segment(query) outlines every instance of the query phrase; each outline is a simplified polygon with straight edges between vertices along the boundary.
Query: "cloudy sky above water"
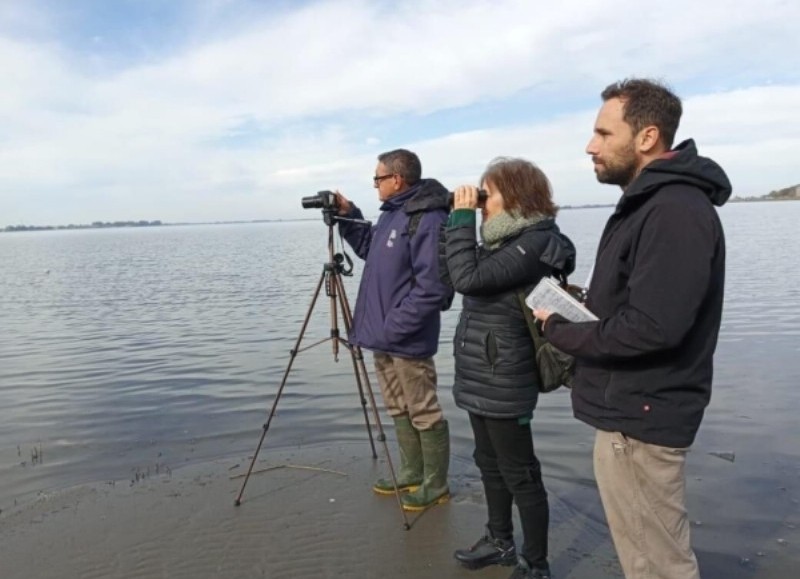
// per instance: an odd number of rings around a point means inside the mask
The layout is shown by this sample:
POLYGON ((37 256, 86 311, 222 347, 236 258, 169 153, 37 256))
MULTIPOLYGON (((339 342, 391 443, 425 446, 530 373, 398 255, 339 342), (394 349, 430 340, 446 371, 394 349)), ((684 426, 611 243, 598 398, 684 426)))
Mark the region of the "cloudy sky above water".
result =
POLYGON ((339 188, 373 215, 378 207, 371 181, 377 153, 402 146, 419 152, 425 176, 438 178, 449 188, 476 181, 487 162, 497 155, 523 156, 539 164, 551 178, 557 202, 565 204, 615 203, 620 190, 597 184, 585 149, 604 85, 630 75, 665 79, 684 100, 684 117, 677 139, 695 138, 701 154, 714 158, 729 172, 736 196, 759 195, 800 182, 800 41, 800 4, 794 0, 675 0, 666 4, 608 0, 417 0, 402 2, 356 0, 302 1, 184 0, 4 0, 0 7, 0 226, 61 224, 119 220, 212 221, 310 217, 299 199, 323 189, 339 188))

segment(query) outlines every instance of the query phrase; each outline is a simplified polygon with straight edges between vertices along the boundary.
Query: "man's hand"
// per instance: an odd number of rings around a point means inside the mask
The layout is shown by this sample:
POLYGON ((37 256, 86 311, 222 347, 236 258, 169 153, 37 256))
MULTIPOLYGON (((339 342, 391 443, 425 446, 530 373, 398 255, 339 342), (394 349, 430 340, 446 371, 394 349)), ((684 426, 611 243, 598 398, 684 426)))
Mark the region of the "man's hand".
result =
POLYGON ((342 194, 337 189, 334 193, 338 210, 337 213, 342 216, 346 215, 350 212, 352 208, 352 203, 342 194))
POLYGON ((532 309, 533 315, 537 319, 542 322, 542 330, 543 332, 547 321, 551 314, 550 310, 540 309, 532 309))
POLYGON ((454 210, 457 209, 476 209, 478 206, 478 188, 470 185, 462 185, 454 190, 453 205, 454 210))

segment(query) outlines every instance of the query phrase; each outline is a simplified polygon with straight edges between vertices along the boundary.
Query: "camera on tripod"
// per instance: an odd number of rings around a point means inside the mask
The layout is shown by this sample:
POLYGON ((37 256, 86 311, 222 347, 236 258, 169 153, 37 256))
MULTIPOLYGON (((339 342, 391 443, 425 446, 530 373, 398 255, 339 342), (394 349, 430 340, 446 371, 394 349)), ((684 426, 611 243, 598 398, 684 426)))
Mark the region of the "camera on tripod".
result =
POLYGON ((313 209, 334 210, 338 210, 338 201, 336 196, 332 191, 327 190, 321 191, 314 195, 301 198, 301 204, 304 209, 313 209))

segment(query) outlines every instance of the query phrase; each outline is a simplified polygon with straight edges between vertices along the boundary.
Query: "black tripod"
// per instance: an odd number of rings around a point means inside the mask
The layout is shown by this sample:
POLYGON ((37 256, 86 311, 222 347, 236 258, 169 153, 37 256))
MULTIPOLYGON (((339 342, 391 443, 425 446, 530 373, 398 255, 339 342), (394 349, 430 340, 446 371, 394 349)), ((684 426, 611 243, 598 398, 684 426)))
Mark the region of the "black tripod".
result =
MULTIPOLYGON (((290 352, 291 356, 270 411, 238 496, 234 504, 239 507, 246 486, 273 418, 295 358, 299 353, 331 340, 334 360, 338 361, 339 347, 340 343, 350 352, 356 384, 360 398, 373 459, 377 458, 367 407, 368 401, 378 433, 377 439, 382 443, 390 473, 395 489, 395 496, 402 516, 405 529, 410 529, 401 501, 395 473, 379 414, 360 347, 351 344, 340 335, 337 316, 341 313, 345 331, 349 336, 352 325, 352 316, 342 279, 344 256, 334 253, 334 228, 336 222, 346 220, 335 215, 336 209, 327 205, 323 209, 323 217, 328 229, 328 262, 324 264, 321 275, 294 347, 290 352), (329 337, 301 349, 300 345, 323 285, 330 302, 331 331, 329 337)), ((369 225, 368 221, 356 221, 369 225)))

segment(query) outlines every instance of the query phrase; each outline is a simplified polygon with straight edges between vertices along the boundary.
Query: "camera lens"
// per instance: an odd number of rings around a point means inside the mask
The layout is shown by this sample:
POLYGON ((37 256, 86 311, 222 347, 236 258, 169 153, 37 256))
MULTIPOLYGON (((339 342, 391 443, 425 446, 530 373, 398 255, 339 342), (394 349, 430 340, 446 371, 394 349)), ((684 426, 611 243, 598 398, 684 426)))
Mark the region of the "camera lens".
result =
POLYGON ((301 204, 304 209, 324 208, 323 200, 319 194, 315 195, 309 196, 301 198, 301 204))
POLYGON ((338 202, 334 192, 325 190, 327 191, 321 191, 316 194, 311 196, 303 197, 301 200, 302 207, 306 209, 315 209, 317 208, 327 210, 338 209, 338 202))

